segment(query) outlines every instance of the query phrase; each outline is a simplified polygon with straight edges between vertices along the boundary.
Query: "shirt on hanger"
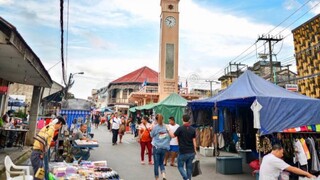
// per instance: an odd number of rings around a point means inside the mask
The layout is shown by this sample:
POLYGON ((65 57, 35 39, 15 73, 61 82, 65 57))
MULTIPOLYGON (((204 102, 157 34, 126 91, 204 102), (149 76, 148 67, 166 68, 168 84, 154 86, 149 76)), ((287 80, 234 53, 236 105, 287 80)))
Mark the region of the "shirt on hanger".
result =
POLYGON ((256 99, 251 106, 252 112, 253 110, 254 120, 254 128, 259 129, 261 128, 260 121, 260 111, 262 108, 261 104, 256 100, 258 99, 256 99))

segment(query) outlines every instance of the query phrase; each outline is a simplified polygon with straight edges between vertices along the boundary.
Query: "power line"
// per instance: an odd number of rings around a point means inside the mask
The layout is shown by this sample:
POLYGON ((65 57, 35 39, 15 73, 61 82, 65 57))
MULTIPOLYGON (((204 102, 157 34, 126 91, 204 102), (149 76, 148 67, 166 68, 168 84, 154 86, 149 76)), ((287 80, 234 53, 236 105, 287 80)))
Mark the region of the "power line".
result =
MULTIPOLYGON (((268 34, 275 30, 278 27, 286 21, 296 13, 300 10, 312 0, 309 0, 306 2, 291 14, 276 26, 267 33, 268 34)), ((245 58, 247 59, 245 60, 249 59, 245 57, 257 50, 252 51, 243 57, 241 59, 237 60, 237 59, 255 45, 258 42, 256 42, 253 44, 248 48, 241 53, 236 57, 231 60, 230 62, 234 61, 237 62, 241 63, 245 61, 240 61, 245 58), (235 61, 236 59, 237 61, 235 61)), ((300 19, 306 14, 318 5, 320 2, 315 5, 309 10, 297 19, 292 23, 277 34, 278 35, 282 32, 287 28, 300 19)), ((289 36, 291 33, 283 37, 283 39, 289 36)), ((278 53, 277 54, 281 51, 283 45, 281 45, 281 47, 278 53)), ((259 49, 263 46, 260 46, 256 49, 259 49)), ((275 43, 272 45, 273 46, 275 43)))
POLYGON ((301 9, 311 1, 312 0, 309 0, 307 1, 301 6, 290 15, 281 22, 267 33, 265 34, 269 34, 283 23, 286 21, 301 9))
POLYGON ((320 1, 317 3, 312 7, 310 8, 312 9, 310 9, 303 14, 297 19, 290 24, 276 35, 276 36, 280 34, 289 27, 300 19, 305 15, 311 11, 313 9, 320 4, 320 1))
POLYGON ((61 62, 60 60, 59 62, 58 62, 49 68, 47 71, 49 71, 61 62))

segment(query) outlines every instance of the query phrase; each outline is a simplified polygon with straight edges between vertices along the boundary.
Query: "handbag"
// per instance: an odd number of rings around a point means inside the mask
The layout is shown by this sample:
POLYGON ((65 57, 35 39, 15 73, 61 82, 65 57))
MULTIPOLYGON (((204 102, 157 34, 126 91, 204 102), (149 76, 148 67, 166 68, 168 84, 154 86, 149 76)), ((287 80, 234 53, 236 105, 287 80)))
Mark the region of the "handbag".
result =
POLYGON ((200 166, 200 161, 198 160, 194 160, 192 163, 192 177, 194 177, 202 174, 202 172, 200 166))

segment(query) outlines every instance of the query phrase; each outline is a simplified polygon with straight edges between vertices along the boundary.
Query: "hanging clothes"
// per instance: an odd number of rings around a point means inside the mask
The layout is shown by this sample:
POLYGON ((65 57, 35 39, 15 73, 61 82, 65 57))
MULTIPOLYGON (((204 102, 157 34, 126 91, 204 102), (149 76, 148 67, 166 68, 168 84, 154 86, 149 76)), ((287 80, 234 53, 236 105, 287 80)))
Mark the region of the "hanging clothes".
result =
POLYGON ((301 138, 300 141, 302 145, 302 146, 307 158, 307 160, 311 159, 310 153, 304 138, 301 138))
POLYGON ((294 145, 295 155, 294 163, 299 162, 301 166, 302 165, 307 165, 307 157, 305 153, 302 145, 300 141, 298 139, 294 141, 294 145))
POLYGON ((217 135, 218 141, 219 149, 223 148, 225 145, 225 141, 223 136, 224 135, 220 133, 218 134, 217 135))
POLYGON ((224 110, 225 109, 220 109, 219 107, 218 111, 219 115, 218 113, 219 117, 218 118, 219 123, 218 121, 219 132, 223 132, 224 130, 224 112, 223 114, 224 110))
POLYGON ((198 127, 196 130, 196 146, 199 147, 200 145, 200 130, 198 127))
POLYGON ((309 137, 309 138, 306 139, 306 142, 309 148, 311 155, 311 171, 319 172, 320 170, 320 164, 317 152, 315 148, 315 144, 314 139, 309 137))
POLYGON ((254 118, 254 128, 259 129, 261 128, 260 121, 260 110, 262 109, 262 105, 256 100, 258 99, 256 99, 251 106, 252 112, 253 110, 254 118))
POLYGON ((264 137, 261 143, 261 147, 260 152, 264 152, 262 153, 266 154, 268 153, 271 152, 272 148, 272 145, 270 139, 268 137, 264 137))

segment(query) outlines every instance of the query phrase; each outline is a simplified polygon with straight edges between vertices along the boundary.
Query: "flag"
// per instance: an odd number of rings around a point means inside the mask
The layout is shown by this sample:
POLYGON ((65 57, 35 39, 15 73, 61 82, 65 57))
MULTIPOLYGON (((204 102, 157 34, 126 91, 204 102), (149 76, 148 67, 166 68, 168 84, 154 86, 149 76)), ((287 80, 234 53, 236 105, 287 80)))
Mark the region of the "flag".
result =
POLYGON ((147 85, 147 80, 146 78, 142 84, 142 88, 143 87, 147 85))

